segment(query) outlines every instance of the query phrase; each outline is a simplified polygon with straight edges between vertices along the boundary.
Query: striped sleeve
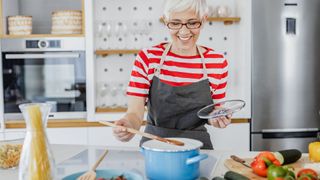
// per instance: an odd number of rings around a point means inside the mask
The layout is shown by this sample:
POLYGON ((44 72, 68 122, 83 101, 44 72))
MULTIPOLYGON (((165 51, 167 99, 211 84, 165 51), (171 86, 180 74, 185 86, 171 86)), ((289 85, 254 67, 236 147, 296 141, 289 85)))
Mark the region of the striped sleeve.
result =
POLYGON ((150 84, 150 80, 148 79, 149 63, 149 59, 147 55, 147 50, 141 50, 136 57, 135 62, 134 60, 133 68, 131 72, 131 75, 129 83, 127 90, 127 95, 143 97, 147 97, 149 92, 150 84))
POLYGON ((214 102, 220 102, 225 100, 226 94, 227 85, 228 73, 228 63, 227 59, 223 58, 224 59, 222 63, 221 62, 221 67, 219 75, 220 76, 214 88, 212 88, 212 98, 214 102))

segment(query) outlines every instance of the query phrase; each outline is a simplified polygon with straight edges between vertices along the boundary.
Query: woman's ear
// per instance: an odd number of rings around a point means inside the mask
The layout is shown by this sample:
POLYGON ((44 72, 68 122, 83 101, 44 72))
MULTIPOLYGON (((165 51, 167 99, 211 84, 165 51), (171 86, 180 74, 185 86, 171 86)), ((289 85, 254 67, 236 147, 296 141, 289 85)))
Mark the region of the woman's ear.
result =
POLYGON ((203 28, 205 23, 207 22, 208 16, 209 15, 205 14, 202 19, 202 20, 201 24, 202 22, 201 28, 203 28))
POLYGON ((164 14, 163 16, 162 14, 161 19, 164 24, 168 23, 167 22, 167 20, 164 14))
POLYGON ((202 20, 204 24, 206 21, 207 23, 208 15, 206 13, 203 17, 202 19, 204 20, 202 20))

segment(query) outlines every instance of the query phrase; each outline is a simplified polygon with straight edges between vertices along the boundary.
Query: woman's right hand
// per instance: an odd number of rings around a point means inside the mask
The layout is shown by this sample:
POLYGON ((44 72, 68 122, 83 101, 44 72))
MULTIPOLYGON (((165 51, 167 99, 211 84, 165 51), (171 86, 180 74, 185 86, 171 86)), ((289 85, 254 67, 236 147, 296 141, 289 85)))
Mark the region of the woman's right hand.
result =
POLYGON ((134 137, 134 134, 127 131, 126 127, 136 129, 134 126, 134 125, 130 120, 122 118, 121 120, 115 121, 115 124, 124 127, 114 127, 113 129, 113 133, 115 137, 119 140, 123 142, 126 142, 130 140, 134 137))

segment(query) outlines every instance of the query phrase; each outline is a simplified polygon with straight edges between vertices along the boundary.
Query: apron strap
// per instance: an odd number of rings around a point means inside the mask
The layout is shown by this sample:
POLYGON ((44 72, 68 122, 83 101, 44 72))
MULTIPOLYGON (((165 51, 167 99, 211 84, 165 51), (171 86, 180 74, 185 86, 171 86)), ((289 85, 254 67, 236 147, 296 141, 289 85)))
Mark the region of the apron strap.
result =
POLYGON ((200 55, 203 66, 203 72, 204 76, 203 79, 208 79, 207 71, 205 61, 205 57, 204 59, 203 53, 200 47, 201 46, 196 45, 198 46, 196 46, 198 51, 200 55))
POLYGON ((160 70, 164 62, 165 58, 169 51, 172 45, 172 43, 169 43, 165 49, 161 57, 160 62, 156 69, 155 68, 155 73, 156 77, 160 77, 160 70))

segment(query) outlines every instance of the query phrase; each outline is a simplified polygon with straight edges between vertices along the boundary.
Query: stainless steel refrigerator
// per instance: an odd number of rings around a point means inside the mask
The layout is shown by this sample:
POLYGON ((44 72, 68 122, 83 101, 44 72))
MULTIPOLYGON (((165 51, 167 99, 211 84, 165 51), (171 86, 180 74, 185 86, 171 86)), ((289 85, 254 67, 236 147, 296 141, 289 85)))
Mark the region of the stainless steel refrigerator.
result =
POLYGON ((251 150, 270 150, 274 151, 289 148, 296 148, 307 153, 309 142, 319 139, 320 118, 319 114, 320 106, 320 0, 252 0, 252 36, 252 112, 251 135, 251 150))

